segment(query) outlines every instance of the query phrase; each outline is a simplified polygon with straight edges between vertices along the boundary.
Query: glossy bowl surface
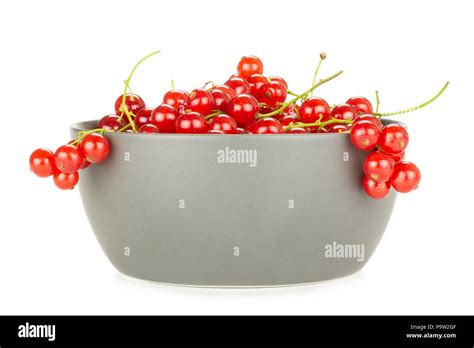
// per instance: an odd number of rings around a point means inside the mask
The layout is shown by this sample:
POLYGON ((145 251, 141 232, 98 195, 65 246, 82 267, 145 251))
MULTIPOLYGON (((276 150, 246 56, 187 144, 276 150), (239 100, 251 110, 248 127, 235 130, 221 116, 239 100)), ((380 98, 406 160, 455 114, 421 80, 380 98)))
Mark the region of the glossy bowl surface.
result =
MULTIPOLYGON (((352 274, 361 269, 371 257, 383 234, 391 215, 396 197, 395 191, 383 200, 371 200, 361 189, 362 163, 366 154, 354 149, 347 134, 223 135, 141 134, 108 133, 112 151, 106 161, 81 171, 79 188, 86 213, 93 230, 103 250, 111 262, 120 272, 133 277, 164 283, 197 286, 236 287, 278 286, 319 282, 352 274)), ((70 128, 74 137, 79 130, 95 128, 96 121, 77 123, 70 128)))

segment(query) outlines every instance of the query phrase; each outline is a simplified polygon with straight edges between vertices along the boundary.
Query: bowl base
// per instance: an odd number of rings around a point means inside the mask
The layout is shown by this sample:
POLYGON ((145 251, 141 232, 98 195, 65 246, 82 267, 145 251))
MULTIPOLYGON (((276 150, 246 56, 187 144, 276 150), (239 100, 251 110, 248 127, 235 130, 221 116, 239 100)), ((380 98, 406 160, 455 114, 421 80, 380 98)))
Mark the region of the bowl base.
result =
POLYGON ((340 280, 354 276, 355 276, 361 271, 359 270, 352 273, 345 275, 333 278, 323 280, 304 282, 298 283, 258 285, 213 285, 195 284, 175 283, 163 282, 147 279, 137 277, 126 274, 119 271, 119 276, 141 282, 145 282, 160 286, 173 287, 193 288, 210 289, 228 289, 230 290, 235 289, 239 290, 241 289, 245 290, 260 289, 285 288, 296 287, 315 286, 329 282, 340 280))

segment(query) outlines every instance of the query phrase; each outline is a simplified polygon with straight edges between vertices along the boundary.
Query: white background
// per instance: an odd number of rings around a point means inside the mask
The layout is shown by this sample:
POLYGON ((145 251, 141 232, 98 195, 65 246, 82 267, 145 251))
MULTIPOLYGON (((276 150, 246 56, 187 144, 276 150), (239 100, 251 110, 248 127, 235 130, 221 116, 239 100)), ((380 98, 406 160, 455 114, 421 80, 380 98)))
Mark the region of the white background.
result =
POLYGON ((254 1, 44 1, 2 1, 0 7, 0 77, 1 123, 0 314, 474 314, 473 245, 472 203, 474 174, 472 165, 473 63, 472 34, 474 30, 473 9, 469 1, 254 1), (434 104, 420 111, 398 117, 408 123, 411 137, 407 158, 418 164, 424 176, 419 191, 399 197, 390 223, 375 255, 361 272, 348 278, 305 287, 249 290, 200 289, 164 286, 123 277, 110 265, 95 239, 84 214, 78 192, 59 192, 50 180, 40 180, 28 171, 28 157, 33 149, 44 146, 54 149, 68 141, 68 126, 75 121, 98 118, 113 111, 114 100, 122 92, 122 83, 137 60, 149 52, 162 48, 163 52, 139 68, 131 86, 152 106, 157 105, 173 77, 178 88, 191 89, 211 80, 222 82, 232 73, 241 55, 254 54, 263 59, 266 73, 284 76, 295 91, 309 87, 320 50, 329 53, 320 77, 328 76, 343 67, 344 76, 321 88, 318 93, 332 103, 344 102, 351 95, 364 95, 372 98, 375 88, 381 92, 381 111, 388 111, 407 107, 428 99, 448 80, 452 82, 445 94, 434 104))

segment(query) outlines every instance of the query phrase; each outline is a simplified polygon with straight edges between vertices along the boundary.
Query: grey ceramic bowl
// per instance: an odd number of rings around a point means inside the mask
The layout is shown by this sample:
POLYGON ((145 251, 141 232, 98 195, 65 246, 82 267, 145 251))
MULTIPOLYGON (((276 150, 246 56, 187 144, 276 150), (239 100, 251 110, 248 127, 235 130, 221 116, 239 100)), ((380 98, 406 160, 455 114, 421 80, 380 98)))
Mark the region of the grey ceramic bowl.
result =
MULTIPOLYGON (((233 287, 280 286, 319 282, 349 275, 361 269, 372 255, 382 236, 391 215, 396 197, 395 191, 383 200, 371 200, 361 189, 363 153, 354 149, 347 134, 223 135, 137 134, 106 134, 112 144, 109 159, 81 172, 79 188, 86 213, 100 245, 111 262, 119 271, 129 276, 163 283, 198 286, 233 287)), ((70 132, 74 137, 79 130, 95 128, 96 120, 73 125, 70 132)))

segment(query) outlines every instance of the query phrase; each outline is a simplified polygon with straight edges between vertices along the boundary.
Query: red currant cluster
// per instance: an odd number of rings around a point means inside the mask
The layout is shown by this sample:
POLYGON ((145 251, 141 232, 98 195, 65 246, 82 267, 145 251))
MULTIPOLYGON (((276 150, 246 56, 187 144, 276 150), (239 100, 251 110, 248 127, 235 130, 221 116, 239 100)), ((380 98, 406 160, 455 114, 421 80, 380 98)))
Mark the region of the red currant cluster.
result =
POLYGON ((109 143, 103 134, 107 132, 204 134, 269 134, 292 133, 349 133, 355 147, 365 151, 378 150, 367 156, 364 166, 365 175, 363 186, 368 195, 376 199, 386 197, 392 185, 398 192, 407 192, 416 188, 420 179, 420 172, 413 163, 402 162, 409 136, 403 126, 393 124, 383 127, 380 117, 414 111, 431 103, 443 92, 447 85, 432 99, 416 107, 392 113, 378 113, 378 94, 375 113, 371 104, 365 97, 351 97, 343 104, 331 107, 324 99, 312 95, 316 88, 340 75, 342 71, 316 82, 320 66, 326 55, 322 54, 313 78, 313 85, 300 95, 288 89, 288 85, 284 78, 277 76, 265 76, 263 63, 257 56, 243 56, 237 66, 237 72, 224 83, 215 85, 211 82, 189 92, 173 88, 164 94, 161 104, 155 108, 147 107, 141 97, 131 92, 130 81, 137 67, 145 60, 159 52, 147 55, 135 65, 125 83, 124 92, 115 101, 115 114, 107 115, 100 119, 96 129, 81 132, 76 140, 59 148, 55 154, 45 149, 36 150, 30 157, 30 169, 41 178, 53 175, 56 185, 63 190, 75 187, 79 177, 78 170, 86 168, 89 164, 103 161, 109 153, 109 143))
MULTIPOLYGON (((390 124, 384 127, 379 119, 371 114, 365 114, 356 117, 350 130, 350 137, 353 144, 356 148, 365 151, 377 150, 372 152, 365 158, 363 167, 365 175, 362 182, 363 188, 368 195, 375 199, 380 199, 386 197, 389 193, 392 185, 396 191, 405 193, 416 189, 421 178, 420 172, 416 165, 410 162, 404 161, 405 151, 409 141, 409 137, 405 128, 398 124, 390 124)), ((364 100, 365 106, 370 106, 369 102, 364 100)))
POLYGON ((338 76, 341 72, 321 81, 302 94, 298 95, 288 90, 288 84, 281 76, 263 76, 263 62, 256 56, 245 56, 239 62, 236 73, 223 84, 214 85, 210 83, 189 92, 173 88, 164 95, 161 104, 155 108, 148 108, 140 96, 130 93, 128 84, 135 68, 126 83, 124 94, 119 96, 115 103, 115 114, 104 116, 98 123, 97 128, 109 131, 122 131, 142 133, 221 134, 255 134, 298 133, 304 131, 334 132, 343 130, 342 126, 304 128, 284 127, 297 122, 315 122, 319 113, 324 115, 322 121, 329 121, 327 125, 340 122, 329 118, 331 111, 329 105, 320 98, 314 97, 308 98, 309 94, 318 86, 338 76), (301 115, 299 115, 300 106, 296 102, 305 98, 301 115), (293 99, 286 101, 288 94, 294 95, 293 99))
POLYGON ((44 178, 52 176, 55 184, 59 189, 65 190, 74 188, 79 179, 79 171, 88 167, 92 163, 99 163, 105 160, 109 154, 110 148, 109 141, 102 134, 96 133, 89 133, 80 136, 68 144, 59 147, 54 154, 50 149, 43 148, 37 149, 31 154, 29 162, 31 171, 40 177, 44 178))

